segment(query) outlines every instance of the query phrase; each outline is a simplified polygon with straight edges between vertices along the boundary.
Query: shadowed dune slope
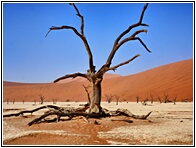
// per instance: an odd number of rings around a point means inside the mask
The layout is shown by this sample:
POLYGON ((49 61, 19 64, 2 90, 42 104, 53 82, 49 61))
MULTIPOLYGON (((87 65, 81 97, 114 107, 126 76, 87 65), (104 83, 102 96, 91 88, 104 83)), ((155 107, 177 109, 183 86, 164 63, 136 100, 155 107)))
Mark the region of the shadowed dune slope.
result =
MULTIPOLYGON (((107 74, 104 79, 102 83, 102 92, 103 100, 105 100, 105 94, 111 94, 120 96, 120 101, 126 100, 127 101, 136 101, 136 96, 139 96, 140 101, 147 99, 151 100, 150 94, 156 102, 159 96, 164 101, 164 93, 168 94, 169 100, 173 100, 174 97, 177 96, 177 101, 180 101, 184 99, 188 99, 189 101, 193 101, 193 59, 188 59, 190 60, 186 60, 169 64, 148 70, 137 74, 125 76, 107 74)), ((45 101, 52 101, 55 97, 59 101, 64 101, 68 100, 73 101, 87 101, 87 95, 82 85, 89 85, 88 81, 79 78, 72 81, 71 80, 65 81, 64 80, 59 83, 31 84, 23 83, 3 82, 3 98, 5 102, 7 99, 11 102, 14 98, 16 102, 17 101, 23 101, 27 102, 36 100, 38 103, 39 99, 39 94, 41 94, 45 97, 45 101)), ((115 100, 115 98, 112 99, 115 100)))

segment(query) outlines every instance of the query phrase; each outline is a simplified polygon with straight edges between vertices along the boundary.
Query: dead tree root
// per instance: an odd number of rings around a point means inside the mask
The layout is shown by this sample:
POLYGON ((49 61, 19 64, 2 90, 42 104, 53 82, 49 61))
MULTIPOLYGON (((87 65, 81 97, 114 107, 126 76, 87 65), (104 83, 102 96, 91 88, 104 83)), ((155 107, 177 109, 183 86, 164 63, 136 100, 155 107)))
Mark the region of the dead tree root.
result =
MULTIPOLYGON (((18 113, 14 113, 5 115, 3 115, 3 117, 7 117, 23 115, 25 113, 31 113, 31 114, 42 109, 46 109, 45 108, 49 109, 48 111, 44 112, 44 114, 28 123, 29 126, 32 126, 31 125, 43 122, 59 122, 61 119, 61 117, 68 117, 67 121, 68 120, 70 120, 74 117, 78 116, 82 116, 84 120, 88 123, 89 123, 88 118, 101 118, 115 116, 121 116, 121 115, 132 118, 139 119, 145 119, 153 112, 150 112, 146 115, 135 115, 131 113, 128 109, 120 109, 120 108, 115 111, 110 111, 104 108, 101 108, 101 111, 98 113, 89 113, 85 111, 89 108, 87 105, 78 108, 68 107, 60 107, 52 105, 47 105, 31 110, 25 110, 18 113), (51 116, 55 116, 53 115, 58 116, 52 119, 48 119, 45 117, 51 116)), ((132 120, 122 119, 113 119, 110 121, 123 121, 131 123, 133 122, 132 120)))

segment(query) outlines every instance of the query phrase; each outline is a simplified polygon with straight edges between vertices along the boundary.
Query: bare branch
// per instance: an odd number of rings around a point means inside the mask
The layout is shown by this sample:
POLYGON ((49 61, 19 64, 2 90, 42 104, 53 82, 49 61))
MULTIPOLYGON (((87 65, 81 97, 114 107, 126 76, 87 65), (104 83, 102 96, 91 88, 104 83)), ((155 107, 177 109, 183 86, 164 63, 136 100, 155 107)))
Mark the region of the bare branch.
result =
MULTIPOLYGON (((126 38, 119 43, 114 50, 115 53, 121 45, 122 46, 125 43, 131 40, 135 40, 138 39, 139 40, 138 38, 140 37, 135 37, 137 35, 143 32, 147 33, 147 30, 144 29, 143 30, 139 30, 132 34, 130 37, 126 38)), ((145 48, 147 48, 146 45, 145 48)), ((141 40, 141 39, 140 40, 141 40)), ((143 42, 142 42, 143 43, 143 42)), ((148 51, 149 51, 149 50, 148 51)))
POLYGON ((59 78, 55 80, 54 79, 54 83, 55 83, 61 80, 69 78, 73 78, 73 79, 79 76, 80 77, 82 77, 88 79, 86 74, 79 73, 75 73, 73 74, 68 74, 59 78))
POLYGON ((53 26, 50 28, 49 29, 49 30, 47 34, 46 33, 46 37, 50 32, 50 31, 55 30, 70 29, 73 31, 74 31, 75 34, 80 37, 84 44, 86 50, 88 54, 89 60, 89 66, 91 71, 94 72, 93 58, 92 53, 89 46, 87 41, 85 37, 86 36, 81 35, 77 30, 77 29, 71 26, 63 26, 59 27, 53 26))
MULTIPOLYGON (((143 24, 142 23, 143 18, 146 8, 147 10, 148 4, 149 3, 146 3, 145 6, 144 6, 141 14, 139 23, 143 24)), ((145 25, 144 23, 143 25, 145 25)))
POLYGON ((53 26, 50 28, 49 29, 49 30, 46 35, 45 37, 47 37, 47 35, 51 32, 49 31, 56 30, 69 29, 73 30, 75 34, 81 38, 82 38, 82 36, 77 30, 77 29, 71 26, 64 26, 66 25, 59 27, 53 26))
POLYGON ((42 106, 32 110, 25 110, 18 113, 15 113, 3 115, 3 117, 7 117, 16 116, 23 115, 25 113, 31 113, 32 115, 32 113, 42 109, 49 108, 59 109, 59 107, 51 105, 45 105, 47 106, 42 106))
POLYGON ((137 40, 141 41, 140 42, 148 52, 151 52, 147 47, 143 41, 138 37, 137 37, 133 39, 137 40))
POLYGON ((86 37, 84 35, 84 21, 83 17, 79 12, 79 11, 75 5, 74 3, 70 3, 70 5, 74 6, 75 9, 77 13, 76 15, 80 17, 81 23, 80 29, 81 35, 77 30, 77 29, 71 26, 62 26, 60 27, 52 26, 47 33, 45 37, 47 37, 47 35, 51 32, 49 31, 55 30, 70 29, 73 31, 74 31, 75 34, 80 37, 83 42, 85 47, 88 54, 89 62, 89 68, 91 72, 95 72, 95 66, 93 64, 93 56, 88 43, 86 37))
POLYGON ((130 26, 123 32, 119 35, 115 41, 114 46, 118 44, 119 40, 125 35, 130 32, 130 30, 136 27, 141 26, 149 26, 147 24, 143 24, 142 22, 145 11, 147 9, 148 3, 146 4, 145 5, 143 8, 140 18, 139 22, 130 26))
POLYGON ((126 64, 127 64, 135 59, 141 55, 139 54, 136 55, 130 59, 124 62, 112 67, 108 68, 108 71, 111 70, 115 71, 117 68, 126 64))
MULTIPOLYGON (((122 44, 123 44, 128 41, 132 40, 135 36, 135 35, 139 34, 141 30, 140 31, 136 31, 133 35, 132 37, 128 38, 127 38, 120 43, 119 42, 123 36, 124 36, 132 30, 130 29, 132 29, 139 26, 149 26, 146 24, 142 23, 143 18, 145 11, 147 8, 148 4, 146 4, 143 8, 140 18, 140 20, 138 21, 139 22, 130 26, 118 36, 114 43, 113 48, 107 60, 106 65, 109 67, 111 64, 111 62, 116 52, 122 44)), ((148 32, 145 30, 141 31, 144 32, 148 32)))
POLYGON ((143 32, 147 33, 148 31, 145 29, 141 29, 143 30, 139 30, 132 34, 131 37, 134 37, 139 34, 143 32))
POLYGON ((81 22, 80 31, 83 36, 84 34, 84 21, 83 17, 80 13, 78 9, 75 5, 74 3, 70 3, 70 5, 71 5, 75 8, 76 12, 76 15, 80 17, 81 22))

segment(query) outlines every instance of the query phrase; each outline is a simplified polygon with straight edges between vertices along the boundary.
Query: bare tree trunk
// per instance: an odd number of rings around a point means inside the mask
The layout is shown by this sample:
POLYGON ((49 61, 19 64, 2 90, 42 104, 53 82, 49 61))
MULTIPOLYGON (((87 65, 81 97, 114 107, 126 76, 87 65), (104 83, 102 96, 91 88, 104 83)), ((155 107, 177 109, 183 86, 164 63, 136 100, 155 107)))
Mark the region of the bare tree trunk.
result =
POLYGON ((96 83, 91 83, 92 85, 92 95, 90 104, 89 113, 100 113, 100 111, 101 107, 100 109, 101 104, 100 106, 101 100, 101 81, 100 81, 96 83))

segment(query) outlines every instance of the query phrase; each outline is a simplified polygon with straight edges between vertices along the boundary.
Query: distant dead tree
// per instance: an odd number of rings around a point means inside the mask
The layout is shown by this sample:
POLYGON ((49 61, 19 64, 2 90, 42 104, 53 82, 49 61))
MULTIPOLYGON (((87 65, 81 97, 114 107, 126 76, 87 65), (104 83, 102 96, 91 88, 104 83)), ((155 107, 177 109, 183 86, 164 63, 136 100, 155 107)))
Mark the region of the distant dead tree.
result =
POLYGON ((137 94, 136 98, 137 104, 139 101, 139 96, 137 94))
POLYGON ((154 100, 153 96, 154 95, 150 94, 151 100, 151 104, 153 104, 154 100))
POLYGON ((9 98, 5 99, 7 100, 7 104, 9 104, 9 98))
POLYGON ((108 103, 111 103, 113 98, 113 96, 114 95, 110 94, 111 95, 105 94, 106 100, 108 103))
POLYGON ((14 105, 15 101, 15 99, 14 97, 12 102, 13 102, 14 105))
POLYGON ((170 100, 169 99, 168 93, 164 92, 164 103, 166 103, 173 102, 170 100))
POLYGON ((160 96, 158 96, 158 99, 161 104, 162 102, 160 96))
POLYGON ((175 104, 176 106, 177 95, 175 95, 173 99, 174 106, 175 104))
POLYGON ((53 104, 56 104, 57 102, 57 98, 53 98, 53 104))
POLYGON ((34 104, 36 104, 36 99, 34 99, 34 104))
POLYGON ((25 99, 22 99, 23 105, 25 101, 23 100, 25 99))
POLYGON ((114 95, 116 101, 116 105, 118 105, 119 99, 120 97, 116 95, 114 95))
POLYGON ((165 93, 164 91, 164 103, 167 103, 168 101, 168 93, 165 93))
POLYGON ((39 94, 40 104, 43 104, 45 97, 41 94, 39 94))

